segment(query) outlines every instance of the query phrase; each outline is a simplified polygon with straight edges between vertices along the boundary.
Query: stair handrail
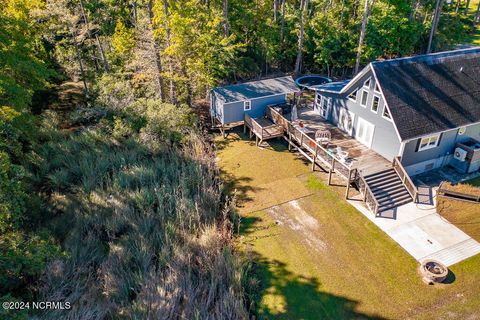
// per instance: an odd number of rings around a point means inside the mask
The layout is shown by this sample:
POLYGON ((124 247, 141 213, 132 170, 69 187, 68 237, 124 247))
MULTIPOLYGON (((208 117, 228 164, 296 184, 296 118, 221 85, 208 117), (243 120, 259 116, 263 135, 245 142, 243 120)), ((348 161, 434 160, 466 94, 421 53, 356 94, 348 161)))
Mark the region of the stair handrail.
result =
POLYGON ((395 156, 397 157, 394 157, 392 162, 392 166, 395 171, 400 178, 403 184, 411 196, 413 200, 414 204, 418 202, 418 189, 411 179, 407 172, 401 163, 401 157, 399 156, 395 156))
POLYGON ((363 193, 363 201, 369 206, 367 199, 369 197, 373 200, 374 204, 374 208, 370 208, 375 215, 378 213, 379 207, 379 203, 377 199, 375 198, 374 194, 370 188, 363 175, 361 171, 362 170, 357 170, 358 178, 364 186, 364 190, 362 192, 361 188, 362 189, 360 185, 359 186, 360 192, 363 193))
MULTIPOLYGON (((305 133, 292 125, 291 121, 287 120, 281 113, 276 110, 271 106, 268 105, 266 115, 271 119, 273 123, 278 124, 284 127, 284 131, 290 136, 293 135, 294 139, 299 143, 301 147, 306 147, 310 152, 315 160, 318 158, 316 151, 320 150, 323 154, 330 154, 330 152, 320 144, 305 133)), ((355 168, 352 168, 338 159, 334 155, 330 155, 330 157, 334 158, 338 164, 342 166, 343 170, 337 170, 346 180, 349 180, 350 172, 355 168)), ((326 164, 328 164, 328 159, 323 159, 326 164)))

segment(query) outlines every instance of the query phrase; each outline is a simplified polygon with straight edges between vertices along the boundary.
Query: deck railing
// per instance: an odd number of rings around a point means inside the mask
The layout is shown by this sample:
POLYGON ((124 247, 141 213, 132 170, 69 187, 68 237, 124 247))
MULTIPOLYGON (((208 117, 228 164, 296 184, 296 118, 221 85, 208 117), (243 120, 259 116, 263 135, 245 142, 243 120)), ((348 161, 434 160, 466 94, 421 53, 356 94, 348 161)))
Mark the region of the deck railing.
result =
POLYGON ((373 193, 360 172, 357 172, 356 182, 360 192, 362 193, 364 202, 365 202, 370 210, 375 214, 377 214, 379 209, 379 203, 375 197, 373 193))
POLYGON ((282 126, 290 142, 294 141, 302 148, 307 150, 310 154, 306 154, 304 151, 300 150, 311 162, 312 160, 314 166, 317 161, 321 161, 322 165, 333 172, 339 173, 349 183, 355 180, 356 174, 353 173, 357 169, 352 168, 338 159, 330 152, 305 133, 296 127, 280 113, 272 107, 268 107, 266 113, 266 114, 274 123, 282 126))
POLYGON ((244 120, 245 122, 251 130, 255 133, 256 133, 262 137, 264 136, 264 130, 262 126, 253 118, 249 116, 249 115, 245 113, 244 120))
POLYGON ((400 157, 398 156, 393 159, 392 166, 402 181, 403 184, 411 196, 413 200, 414 204, 418 202, 418 190, 416 186, 413 182, 403 166, 402 165, 400 161, 400 157))

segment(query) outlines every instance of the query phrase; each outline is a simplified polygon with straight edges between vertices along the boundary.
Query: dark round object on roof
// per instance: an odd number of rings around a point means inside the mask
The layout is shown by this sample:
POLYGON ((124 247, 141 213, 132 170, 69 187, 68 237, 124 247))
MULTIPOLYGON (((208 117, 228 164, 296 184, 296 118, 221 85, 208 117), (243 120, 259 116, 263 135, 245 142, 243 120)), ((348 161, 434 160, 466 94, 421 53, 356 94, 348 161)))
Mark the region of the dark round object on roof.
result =
POLYGON ((330 78, 322 76, 314 75, 308 75, 306 76, 302 76, 296 79, 295 82, 297 86, 303 89, 307 89, 311 86, 314 86, 332 82, 330 78))

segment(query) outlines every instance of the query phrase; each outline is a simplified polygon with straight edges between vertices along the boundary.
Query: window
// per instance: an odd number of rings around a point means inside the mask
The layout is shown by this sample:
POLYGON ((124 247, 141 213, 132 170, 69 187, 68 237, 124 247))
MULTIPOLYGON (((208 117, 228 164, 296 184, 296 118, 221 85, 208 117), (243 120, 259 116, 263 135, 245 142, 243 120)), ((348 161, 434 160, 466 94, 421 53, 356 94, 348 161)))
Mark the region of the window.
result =
POLYGON ((374 91, 378 93, 380 93, 380 89, 378 83, 375 83, 375 87, 374 91))
POLYGON ((371 111, 375 113, 378 113, 379 103, 380 99, 379 96, 374 95, 372 100, 371 111))
POLYGON ((418 149, 418 151, 428 150, 429 149, 437 147, 440 139, 440 135, 435 135, 433 136, 425 137, 420 139, 420 143, 418 149))
POLYGON ((330 106, 331 102, 331 98, 329 98, 323 97, 321 102, 320 109, 320 115, 324 118, 326 119, 328 116, 328 110, 330 106))
POLYGON ((251 102, 250 100, 246 100, 245 102, 244 100, 244 111, 248 111, 251 110, 251 102))
POLYGON ((371 80, 371 78, 368 78, 364 83, 364 87, 369 88, 370 88, 371 80))
POLYGON ((386 104, 384 104, 383 112, 382 116, 386 119, 391 120, 391 116, 387 108, 386 104))
POLYGON ((368 91, 364 90, 363 89, 361 97, 361 101, 360 104, 364 107, 366 107, 368 98, 368 91))
POLYGON ((348 97, 349 100, 356 102, 357 98, 357 90, 356 90, 352 92, 348 97))

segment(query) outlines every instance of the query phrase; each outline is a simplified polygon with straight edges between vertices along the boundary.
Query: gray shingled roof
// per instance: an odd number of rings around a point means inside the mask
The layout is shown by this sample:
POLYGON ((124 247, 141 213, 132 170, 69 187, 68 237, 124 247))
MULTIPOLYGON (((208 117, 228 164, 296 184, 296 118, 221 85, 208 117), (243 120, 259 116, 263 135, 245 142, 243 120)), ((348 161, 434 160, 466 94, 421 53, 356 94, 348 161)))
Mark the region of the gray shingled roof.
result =
POLYGON ((380 84, 387 103, 402 140, 406 140, 425 135, 459 127, 480 121, 480 48, 473 48, 407 58, 372 62, 372 67, 380 84))
POLYGON ((282 77, 249 82, 241 84, 225 86, 212 89, 212 93, 219 99, 226 103, 238 101, 242 101, 271 95, 287 93, 299 91, 299 89, 295 84, 294 80, 289 76, 282 77))

